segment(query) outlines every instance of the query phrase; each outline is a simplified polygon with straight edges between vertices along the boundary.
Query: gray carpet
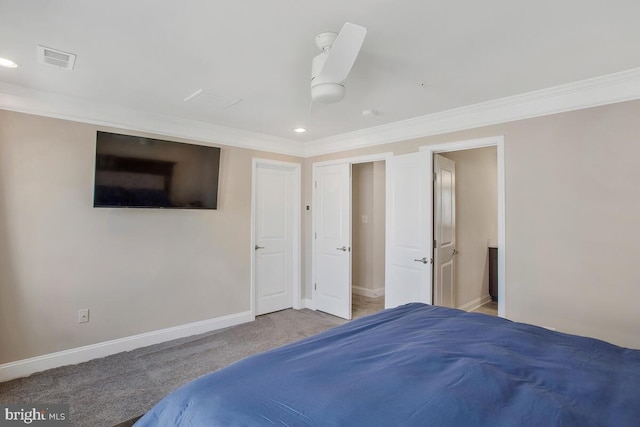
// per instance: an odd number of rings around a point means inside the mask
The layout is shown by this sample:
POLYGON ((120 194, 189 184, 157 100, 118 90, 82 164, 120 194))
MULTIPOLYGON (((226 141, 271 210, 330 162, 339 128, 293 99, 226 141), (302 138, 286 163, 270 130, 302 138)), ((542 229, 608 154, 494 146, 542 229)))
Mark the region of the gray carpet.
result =
POLYGON ((483 305, 471 311, 475 312, 492 315, 494 316, 498 316, 498 305, 497 301, 489 301, 483 305))
POLYGON ((373 314, 384 309, 384 296, 372 298, 356 294, 352 294, 352 318, 356 318, 361 317, 367 315, 373 314))
POLYGON ((0 402, 21 404, 36 403, 68 403, 70 407, 70 419, 73 426, 101 426, 110 427, 142 415, 170 391, 193 379, 221 368, 240 359, 320 332, 346 322, 341 319, 320 312, 290 309, 258 317, 256 321, 192 337, 176 340, 90 361, 82 364, 58 368, 0 384, 0 402))

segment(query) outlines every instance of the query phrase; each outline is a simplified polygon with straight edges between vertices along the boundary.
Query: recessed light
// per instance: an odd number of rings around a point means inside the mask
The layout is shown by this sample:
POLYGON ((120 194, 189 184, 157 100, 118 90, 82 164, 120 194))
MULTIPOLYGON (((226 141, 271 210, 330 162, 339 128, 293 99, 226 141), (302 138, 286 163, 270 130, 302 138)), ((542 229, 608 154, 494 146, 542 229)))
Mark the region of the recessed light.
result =
POLYGON ((294 132, 299 133, 303 133, 307 131, 307 129, 306 128, 298 127, 294 129, 294 132))
POLYGON ((8 68, 17 68, 18 66, 15 62, 9 59, 4 58, 0 57, 0 66, 2 66, 8 68))

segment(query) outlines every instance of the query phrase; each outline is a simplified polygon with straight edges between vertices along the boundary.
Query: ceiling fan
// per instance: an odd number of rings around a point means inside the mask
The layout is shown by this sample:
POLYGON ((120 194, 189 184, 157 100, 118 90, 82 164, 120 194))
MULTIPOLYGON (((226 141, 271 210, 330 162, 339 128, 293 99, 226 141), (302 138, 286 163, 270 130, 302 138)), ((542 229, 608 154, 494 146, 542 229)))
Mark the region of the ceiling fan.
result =
POLYGON ((333 103, 341 101, 345 94, 344 82, 354 64, 362 45, 367 32, 366 28, 346 22, 339 33, 331 32, 326 32, 319 34, 315 37, 315 43, 322 52, 313 59, 312 65, 311 94, 312 100, 324 103, 333 103))

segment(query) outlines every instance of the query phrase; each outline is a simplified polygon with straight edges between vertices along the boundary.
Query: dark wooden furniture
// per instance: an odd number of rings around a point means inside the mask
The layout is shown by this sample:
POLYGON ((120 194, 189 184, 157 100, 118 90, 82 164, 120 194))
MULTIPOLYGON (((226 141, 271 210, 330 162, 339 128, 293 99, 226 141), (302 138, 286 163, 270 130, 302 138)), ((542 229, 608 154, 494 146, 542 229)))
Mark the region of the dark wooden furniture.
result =
POLYGON ((498 251, 497 247, 489 247, 489 293, 493 301, 498 301, 498 251))

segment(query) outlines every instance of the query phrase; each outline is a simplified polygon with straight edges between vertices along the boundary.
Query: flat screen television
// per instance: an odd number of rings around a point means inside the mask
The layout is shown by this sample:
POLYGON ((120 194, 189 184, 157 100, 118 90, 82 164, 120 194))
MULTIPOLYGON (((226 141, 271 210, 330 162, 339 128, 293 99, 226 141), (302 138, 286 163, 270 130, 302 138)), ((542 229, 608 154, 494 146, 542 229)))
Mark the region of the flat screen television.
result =
POLYGON ((94 189, 94 207, 125 208, 168 208, 191 209, 217 209, 220 148, 97 131, 94 189))

